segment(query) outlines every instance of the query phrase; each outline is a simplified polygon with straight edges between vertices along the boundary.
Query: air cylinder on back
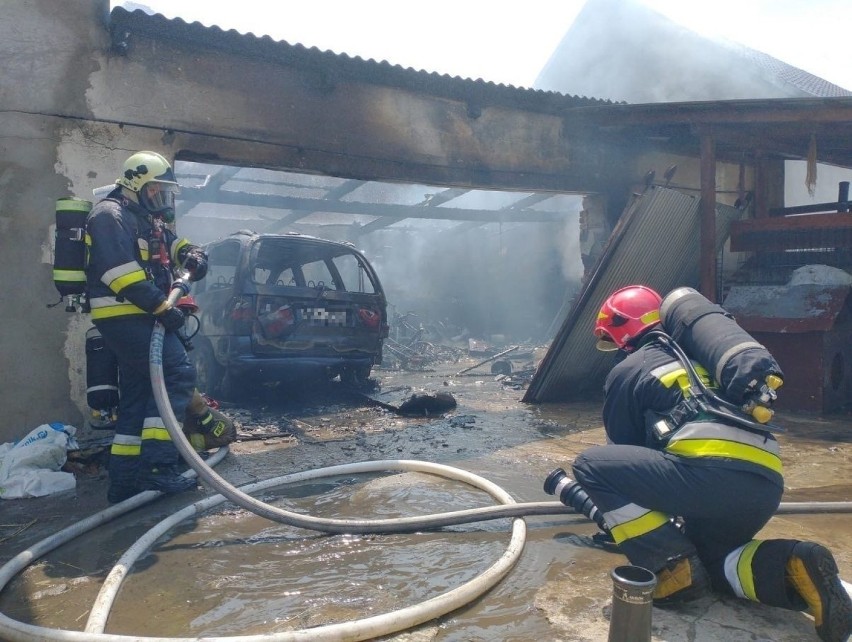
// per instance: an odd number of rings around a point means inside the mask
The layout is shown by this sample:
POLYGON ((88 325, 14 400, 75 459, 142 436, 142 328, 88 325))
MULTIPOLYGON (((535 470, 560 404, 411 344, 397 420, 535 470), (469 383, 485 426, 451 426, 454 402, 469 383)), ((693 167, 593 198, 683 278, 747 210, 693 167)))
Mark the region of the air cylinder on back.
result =
POLYGON ((85 266, 85 257, 86 247, 84 241, 87 215, 93 207, 90 201, 69 197, 56 200, 56 219, 53 278, 55 285, 61 296, 79 295, 84 292, 86 283, 85 266))
POLYGON ((719 393, 728 401, 741 406, 753 405, 754 397, 766 393, 774 399, 774 391, 783 382, 783 374, 780 367, 768 350, 737 324, 730 314, 692 288, 683 287, 674 290, 664 297, 660 309, 661 324, 665 330, 686 352, 690 357, 704 366, 713 376, 719 387, 719 393))

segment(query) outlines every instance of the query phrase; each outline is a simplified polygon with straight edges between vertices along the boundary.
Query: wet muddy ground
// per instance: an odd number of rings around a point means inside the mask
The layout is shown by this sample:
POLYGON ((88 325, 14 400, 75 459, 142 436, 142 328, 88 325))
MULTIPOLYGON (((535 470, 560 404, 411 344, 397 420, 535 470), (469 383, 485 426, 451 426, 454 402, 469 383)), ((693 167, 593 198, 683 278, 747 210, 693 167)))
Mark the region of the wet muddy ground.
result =
MULTIPOLYGON (((232 636, 280 632, 362 618, 421 602, 472 579, 501 556, 509 541, 511 524, 508 518, 450 527, 435 532, 395 535, 329 536, 270 522, 226 503, 206 514, 181 524, 140 561, 122 587, 106 631, 137 636, 232 636)), ((501 486, 518 502, 553 501, 541 490, 544 477, 556 467, 568 467, 576 452, 604 441, 597 402, 535 406, 519 403, 524 391, 505 384, 485 366, 458 377, 455 373, 477 361, 473 359, 418 372, 378 371, 371 400, 338 385, 294 391, 267 391, 249 402, 224 408, 239 422, 244 441, 236 443, 216 471, 235 486, 294 472, 359 461, 409 459, 437 462, 471 471, 501 486), (414 392, 451 394, 458 406, 438 414, 404 417, 388 408, 414 392)), ((387 639, 414 640, 607 640, 612 594, 611 569, 626 562, 623 556, 594 547, 590 538, 597 528, 565 515, 527 517, 527 538, 520 560, 503 580, 483 597, 441 618, 387 639)), ((102 581, 120 555, 147 529, 179 508, 210 493, 203 489, 180 496, 163 498, 101 526, 31 565, 0 596, 0 611, 14 619, 47 627, 82 630, 102 581)), ((484 493, 465 484, 418 473, 337 476, 264 491, 263 498, 289 510, 330 517, 384 518, 456 510, 493 503, 484 493)), ((788 490, 784 501, 852 501, 852 430, 848 416, 821 417, 783 416, 789 433, 781 438, 788 490)), ((653 640, 795 641, 816 639, 808 616, 712 596, 678 611, 653 610, 653 640)), ((81 475, 74 493, 35 499, 7 501, 1 505, 0 558, 3 562, 60 528, 107 507, 103 474, 81 475)), ((777 515, 760 536, 814 539, 832 547, 845 579, 852 579, 852 515, 777 515)))

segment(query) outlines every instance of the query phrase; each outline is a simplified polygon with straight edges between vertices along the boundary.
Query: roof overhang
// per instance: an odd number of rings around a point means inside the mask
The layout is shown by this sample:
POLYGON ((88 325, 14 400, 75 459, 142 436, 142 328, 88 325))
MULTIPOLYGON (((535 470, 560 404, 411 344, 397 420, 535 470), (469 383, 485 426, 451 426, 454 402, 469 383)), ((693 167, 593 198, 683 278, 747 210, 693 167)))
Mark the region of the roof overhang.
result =
POLYGON ((759 156, 780 158, 786 160, 807 160, 814 137, 818 162, 852 168, 852 97, 831 98, 800 98, 641 104, 615 104, 569 108, 564 113, 566 128, 589 135, 591 131, 602 139, 615 142, 619 139, 648 145, 671 152, 695 154, 702 136, 711 135, 715 141, 717 159, 735 161, 748 160, 759 156))

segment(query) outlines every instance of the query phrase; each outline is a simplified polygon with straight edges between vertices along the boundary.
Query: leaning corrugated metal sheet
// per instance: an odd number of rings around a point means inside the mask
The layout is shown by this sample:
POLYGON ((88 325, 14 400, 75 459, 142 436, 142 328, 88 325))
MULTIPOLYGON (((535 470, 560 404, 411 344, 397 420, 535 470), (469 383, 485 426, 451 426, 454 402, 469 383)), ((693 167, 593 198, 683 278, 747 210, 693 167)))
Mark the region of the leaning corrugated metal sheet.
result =
MULTIPOLYGON (((597 267, 577 297, 522 400, 529 402, 565 401, 600 395, 604 379, 613 362, 613 355, 595 350, 592 333, 597 313, 604 299, 617 288, 639 283, 652 287, 664 295, 678 286, 698 287, 699 278, 699 198, 673 190, 652 186, 626 209, 612 235, 597 267)), ((730 222, 740 217, 742 213, 735 208, 721 205, 717 207, 717 254, 728 237, 730 222)))

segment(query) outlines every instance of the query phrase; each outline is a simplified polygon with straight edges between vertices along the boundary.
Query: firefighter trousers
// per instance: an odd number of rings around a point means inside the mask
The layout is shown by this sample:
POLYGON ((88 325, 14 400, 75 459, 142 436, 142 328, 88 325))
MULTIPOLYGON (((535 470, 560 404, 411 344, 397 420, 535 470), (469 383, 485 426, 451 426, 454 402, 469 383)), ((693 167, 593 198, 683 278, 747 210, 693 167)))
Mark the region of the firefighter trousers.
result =
MULTIPOLYGON (((97 324, 106 344, 116 355, 119 368, 119 410, 110 459, 110 483, 132 484, 140 466, 169 466, 177 464, 179 457, 177 449, 172 442, 156 404, 151 385, 149 350, 154 321, 151 317, 132 317, 124 319, 103 321, 97 324)), ((165 332, 162 355, 163 378, 174 416, 182 420, 195 388, 196 371, 177 335, 172 332, 165 332)))
MULTIPOLYGON (((697 554, 709 573, 714 589, 727 594, 737 594, 730 579, 731 569, 741 551, 748 550, 754 536, 772 517, 780 504, 783 488, 767 477, 718 459, 681 457, 649 448, 625 445, 595 446, 579 454, 573 465, 574 477, 603 514, 620 549, 632 563, 656 572, 672 559, 697 554), (680 517, 680 526, 672 520, 680 517)), ((789 600, 784 581, 784 567, 796 542, 792 540, 771 540, 760 543, 760 554, 752 554, 748 566, 749 579, 760 585, 761 602, 786 608, 801 608, 801 602, 789 600)))

